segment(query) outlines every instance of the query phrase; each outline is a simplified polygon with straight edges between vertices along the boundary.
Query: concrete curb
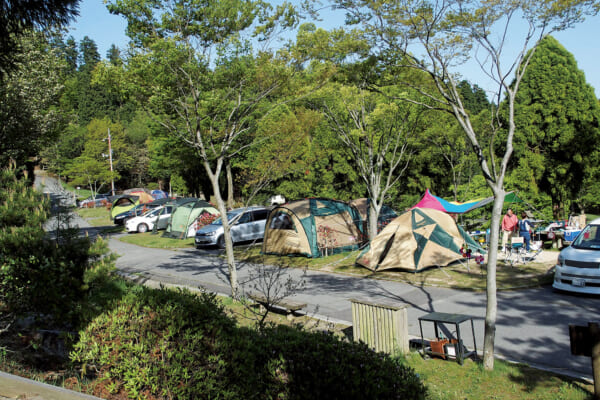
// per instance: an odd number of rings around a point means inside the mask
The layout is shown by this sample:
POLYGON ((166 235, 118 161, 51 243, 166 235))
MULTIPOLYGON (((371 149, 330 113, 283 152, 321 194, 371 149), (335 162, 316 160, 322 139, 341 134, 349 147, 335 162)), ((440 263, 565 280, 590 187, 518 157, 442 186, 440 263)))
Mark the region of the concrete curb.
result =
POLYGON ((0 371, 0 400, 9 399, 32 400, 101 400, 100 398, 84 394, 74 391, 51 385, 35 381, 18 376, 5 373, 0 371))

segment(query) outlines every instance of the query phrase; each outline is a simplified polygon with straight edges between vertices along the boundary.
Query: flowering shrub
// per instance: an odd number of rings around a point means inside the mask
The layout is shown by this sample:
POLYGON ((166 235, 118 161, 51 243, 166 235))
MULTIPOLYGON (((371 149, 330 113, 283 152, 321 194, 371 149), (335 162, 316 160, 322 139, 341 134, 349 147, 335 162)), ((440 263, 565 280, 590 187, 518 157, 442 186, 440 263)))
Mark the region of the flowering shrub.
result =
POLYGON ((320 225, 317 230, 317 235, 320 248, 333 248, 337 247, 337 239, 334 237, 334 233, 333 229, 325 225, 320 225))
POLYGON ((215 214, 211 214, 207 212, 203 212, 196 220, 194 224, 195 229, 197 230, 205 226, 210 224, 215 221, 218 217, 219 216, 215 214))

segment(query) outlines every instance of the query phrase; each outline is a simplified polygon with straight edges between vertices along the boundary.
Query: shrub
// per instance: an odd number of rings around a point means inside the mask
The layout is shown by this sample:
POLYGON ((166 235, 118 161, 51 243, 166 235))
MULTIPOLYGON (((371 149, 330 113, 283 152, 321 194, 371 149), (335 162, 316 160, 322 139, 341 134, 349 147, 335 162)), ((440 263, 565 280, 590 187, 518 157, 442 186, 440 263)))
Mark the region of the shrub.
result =
MULTIPOLYGON (((73 361, 80 364, 85 373, 93 372, 103 382, 99 387, 121 394, 125 392, 130 397, 186 399, 209 398, 236 399, 247 398, 270 399, 294 399, 317 398, 341 399, 420 399, 425 397, 425 388, 412 370, 389 356, 372 352, 363 344, 349 343, 328 334, 308 333, 296 328, 278 327, 257 331, 246 328, 237 328, 234 321, 226 315, 214 295, 203 293, 199 297, 185 290, 172 291, 137 288, 126 296, 111 310, 99 316, 80 334, 80 339, 71 355, 73 361)), ((107 395, 101 390, 98 394, 107 395)))
MULTIPOLYGON (((15 320, 43 323, 44 328, 75 329, 80 323, 81 302, 85 300, 90 287, 85 282, 85 274, 92 264, 101 262, 108 250, 105 244, 101 242, 94 244, 87 238, 80 238, 76 229, 65 227, 63 223, 57 223, 53 238, 43 230, 50 216, 48 200, 29 186, 26 181, 17 179, 11 170, 3 170, 0 174, 0 314, 0 331, 9 327, 15 328, 15 320)), ((69 219, 66 213, 56 219, 64 222, 69 219)))

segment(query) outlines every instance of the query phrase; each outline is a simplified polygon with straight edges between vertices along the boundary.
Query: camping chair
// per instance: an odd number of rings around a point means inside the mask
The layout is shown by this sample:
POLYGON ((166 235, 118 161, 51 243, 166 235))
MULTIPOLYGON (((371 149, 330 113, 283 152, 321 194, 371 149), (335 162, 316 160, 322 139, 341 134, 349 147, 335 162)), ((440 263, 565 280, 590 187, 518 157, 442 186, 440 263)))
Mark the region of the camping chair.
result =
POLYGON ((530 244, 530 253, 523 252, 523 262, 529 262, 534 260, 543 250, 543 241, 539 240, 532 240, 530 244))
POLYGON ((513 237, 510 239, 510 243, 505 250, 505 263, 513 266, 520 261, 520 262, 524 263, 524 257, 526 252, 524 244, 524 237, 513 237))

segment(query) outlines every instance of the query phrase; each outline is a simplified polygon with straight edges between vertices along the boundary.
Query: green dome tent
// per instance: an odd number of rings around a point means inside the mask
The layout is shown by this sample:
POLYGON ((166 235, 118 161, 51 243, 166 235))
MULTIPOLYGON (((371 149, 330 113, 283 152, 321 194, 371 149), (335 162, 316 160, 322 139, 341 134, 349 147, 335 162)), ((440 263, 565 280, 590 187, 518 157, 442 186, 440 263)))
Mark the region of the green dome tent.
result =
POLYGON ((207 213, 218 216, 219 214, 218 210, 206 201, 194 198, 183 198, 175 200, 174 204, 175 208, 173 209, 169 223, 163 235, 165 237, 183 239, 194 236, 196 231, 199 227, 197 221, 202 213, 207 213))
POLYGON ((265 228, 262 251, 263 254, 289 255, 301 255, 311 257, 317 257, 360 248, 363 243, 362 221, 356 208, 345 202, 336 200, 317 198, 312 198, 291 202, 278 206, 271 210, 265 228))

